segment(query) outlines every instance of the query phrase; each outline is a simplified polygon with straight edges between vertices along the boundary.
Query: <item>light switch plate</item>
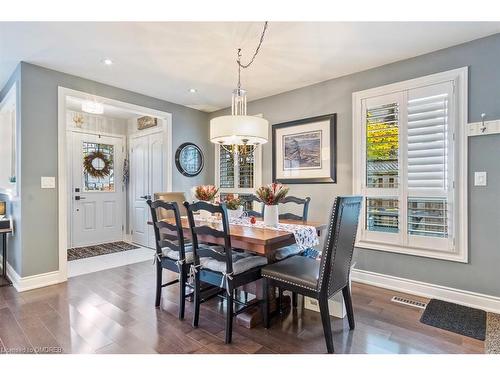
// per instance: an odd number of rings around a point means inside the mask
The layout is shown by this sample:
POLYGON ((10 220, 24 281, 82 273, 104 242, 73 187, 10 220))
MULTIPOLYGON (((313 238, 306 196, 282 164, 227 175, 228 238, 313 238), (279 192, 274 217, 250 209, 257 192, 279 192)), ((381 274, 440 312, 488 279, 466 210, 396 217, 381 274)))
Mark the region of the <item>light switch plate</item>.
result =
POLYGON ((41 177, 41 188, 44 189, 53 189, 57 186, 55 186, 56 182, 55 181, 55 177, 41 177))
POLYGON ((487 172, 483 172, 474 172, 474 186, 487 186, 487 172))

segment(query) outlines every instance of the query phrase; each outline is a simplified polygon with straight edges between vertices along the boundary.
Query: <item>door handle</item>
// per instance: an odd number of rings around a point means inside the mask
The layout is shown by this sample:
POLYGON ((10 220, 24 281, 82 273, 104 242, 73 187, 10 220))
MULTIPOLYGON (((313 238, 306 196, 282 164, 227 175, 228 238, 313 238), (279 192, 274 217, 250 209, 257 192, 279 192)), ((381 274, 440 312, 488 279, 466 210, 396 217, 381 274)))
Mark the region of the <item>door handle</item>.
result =
POLYGON ((78 200, 76 201, 86 199, 85 197, 77 196, 75 196, 75 200, 78 200))
POLYGON ((151 196, 149 195, 143 195, 145 196, 140 196, 140 198, 145 199, 151 199, 151 196))

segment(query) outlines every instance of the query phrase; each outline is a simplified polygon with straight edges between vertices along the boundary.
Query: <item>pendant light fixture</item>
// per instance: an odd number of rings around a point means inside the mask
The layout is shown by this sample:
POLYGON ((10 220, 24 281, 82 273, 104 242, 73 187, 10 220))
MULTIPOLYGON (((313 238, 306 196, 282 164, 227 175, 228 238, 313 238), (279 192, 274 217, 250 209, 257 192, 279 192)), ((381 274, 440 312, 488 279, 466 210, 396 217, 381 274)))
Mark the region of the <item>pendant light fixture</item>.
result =
POLYGON ((238 83, 237 88, 233 90, 232 96, 231 115, 216 117, 210 121, 210 141, 220 146, 234 154, 238 152, 244 154, 249 151, 253 152, 257 146, 268 142, 268 136, 269 122, 265 119, 261 117, 247 115, 247 103, 246 90, 241 87, 241 69, 246 69, 253 63, 261 47, 267 28, 268 22, 265 22, 259 43, 252 58, 248 64, 241 64, 241 47, 237 51, 238 77, 238 83))

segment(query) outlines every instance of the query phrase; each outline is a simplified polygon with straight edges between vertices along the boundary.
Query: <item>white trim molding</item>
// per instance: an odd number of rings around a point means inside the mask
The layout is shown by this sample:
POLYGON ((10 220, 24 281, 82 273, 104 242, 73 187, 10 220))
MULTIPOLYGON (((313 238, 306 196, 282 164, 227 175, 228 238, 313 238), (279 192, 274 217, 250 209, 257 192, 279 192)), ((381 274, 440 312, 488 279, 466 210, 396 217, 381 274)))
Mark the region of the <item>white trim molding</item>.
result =
MULTIPOLYGON (((66 97, 70 96, 85 99, 97 100, 102 103, 112 105, 129 111, 135 114, 153 116, 157 117, 165 121, 165 126, 164 131, 166 139, 166 148, 167 188, 170 192, 172 188, 172 167, 173 163, 172 146, 172 113, 161 111, 150 108, 95 95, 80 91, 58 86, 58 226, 59 234, 58 238, 59 246, 59 270, 54 273, 50 273, 32 276, 36 280, 39 278, 45 282, 51 282, 52 278, 57 279, 57 281, 52 283, 67 281, 67 258, 69 218, 69 208, 70 210, 68 183, 68 165, 67 161, 68 155, 67 139, 66 106, 66 97)), ((27 285, 37 285, 42 283, 38 281, 36 282, 26 281, 27 285)), ((19 278, 21 284, 25 278, 19 278)))
POLYGON ((358 269, 354 269, 351 274, 352 281, 395 291, 423 297, 439 299, 450 302, 495 313, 500 313, 500 297, 494 296, 442 286, 414 280, 397 277, 358 269))
POLYGON ((10 264, 7 264, 7 275, 17 292, 21 292, 25 291, 44 287, 60 283, 66 280, 61 280, 60 271, 54 271, 42 274, 22 277, 14 270, 10 264))

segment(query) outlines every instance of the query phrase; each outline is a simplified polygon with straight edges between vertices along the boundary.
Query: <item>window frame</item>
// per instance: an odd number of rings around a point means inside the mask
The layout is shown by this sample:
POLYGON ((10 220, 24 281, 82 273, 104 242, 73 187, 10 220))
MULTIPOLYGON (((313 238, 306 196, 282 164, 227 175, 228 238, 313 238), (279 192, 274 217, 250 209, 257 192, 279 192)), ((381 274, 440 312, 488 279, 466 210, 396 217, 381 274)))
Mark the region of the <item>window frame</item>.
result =
MULTIPOLYGON (((261 186, 262 182, 262 145, 258 145, 254 151, 254 185, 252 188, 239 188, 235 187, 231 188, 219 188, 220 193, 247 194, 255 194, 256 189, 261 186)), ((215 184, 220 187, 220 145, 215 145, 215 184)), ((236 162, 234 168, 234 186, 236 186, 239 178, 239 171, 236 162)))
MULTIPOLYGON (((395 195, 386 191, 388 197, 395 197, 400 201, 399 218, 399 233, 396 237, 372 232, 366 237, 365 222, 365 216, 366 210, 364 201, 355 246, 361 248, 434 258, 466 263, 468 262, 468 234, 467 199, 468 190, 467 181, 467 119, 468 67, 456 69, 352 93, 353 107, 353 193, 359 195, 366 195, 366 152, 360 150, 366 150, 366 141, 364 103, 368 100, 375 100, 383 96, 390 96, 399 97, 400 103, 400 110, 404 111, 404 117, 399 133, 399 154, 398 158, 400 182, 395 195), (435 240, 423 239, 421 247, 415 247, 407 246, 408 228, 401 225, 408 220, 401 220, 402 211, 406 214, 407 210, 401 210, 401 205, 408 205, 408 194, 400 189, 406 178, 406 166, 402 162, 401 155, 406 152, 407 143, 400 140, 406 139, 407 131, 407 115, 408 91, 414 89, 451 81, 453 85, 452 105, 455 109, 450 119, 453 123, 454 138, 453 143, 454 155, 448 163, 454 174, 453 186, 454 186, 452 205, 450 215, 452 222, 451 228, 453 249, 443 250, 437 250, 429 245, 435 240)), ((437 243, 440 239, 436 238, 437 243)))

